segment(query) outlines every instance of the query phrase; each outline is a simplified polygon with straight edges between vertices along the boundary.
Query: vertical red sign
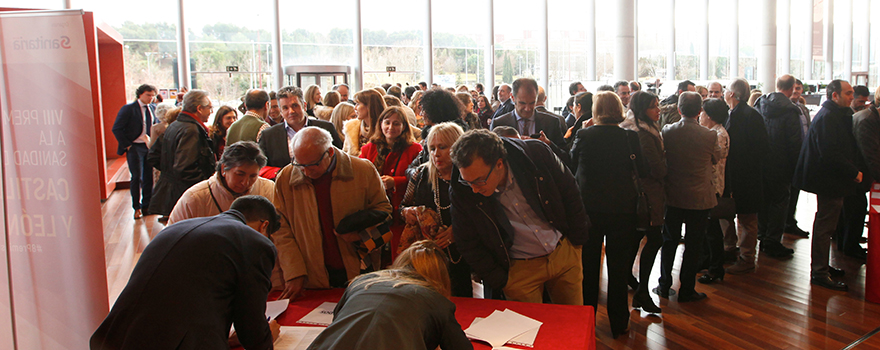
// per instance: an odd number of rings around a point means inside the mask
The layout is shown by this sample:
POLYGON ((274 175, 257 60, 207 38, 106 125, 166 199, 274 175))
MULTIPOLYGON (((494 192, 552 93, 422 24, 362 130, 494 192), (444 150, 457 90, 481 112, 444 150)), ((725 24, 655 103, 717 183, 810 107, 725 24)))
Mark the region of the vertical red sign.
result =
POLYGON ((4 225, 9 276, 6 289, 12 296, 0 302, 0 318, 4 309, 2 303, 11 299, 11 315, 16 349, 82 349, 87 347, 89 337, 107 313, 108 304, 97 162, 95 154, 96 144, 88 57, 81 11, 0 13, 0 55, 2 86, 0 93, 3 185, 4 225))

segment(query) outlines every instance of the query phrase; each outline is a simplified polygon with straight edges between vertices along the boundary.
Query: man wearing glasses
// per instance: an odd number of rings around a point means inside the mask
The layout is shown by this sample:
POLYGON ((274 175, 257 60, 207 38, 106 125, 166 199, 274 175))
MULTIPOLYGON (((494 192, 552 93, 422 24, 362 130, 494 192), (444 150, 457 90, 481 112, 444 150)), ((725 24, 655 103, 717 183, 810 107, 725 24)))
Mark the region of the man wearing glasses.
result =
POLYGON ((361 210, 376 210, 391 213, 392 207, 386 196, 384 187, 374 166, 369 161, 348 155, 333 146, 333 138, 327 130, 317 127, 306 127, 299 130, 292 139, 290 144, 293 154, 294 161, 279 172, 276 179, 274 203, 281 217, 281 228, 272 236, 277 248, 285 285, 281 298, 295 298, 303 288, 317 288, 321 289, 345 287, 346 282, 361 273, 359 256, 352 243, 359 241, 358 233, 336 232, 335 227, 344 218, 361 210))
POLYGON ((495 292, 493 297, 498 298, 501 290, 508 300, 541 303, 545 287, 552 302, 558 304, 583 305, 581 247, 588 239, 589 219, 584 208, 574 176, 542 141, 502 138, 486 130, 474 130, 462 136, 451 148, 451 158, 457 169, 453 171, 451 193, 453 234, 462 255, 482 279, 485 287, 495 292))
POLYGON ((211 139, 208 135, 205 124, 212 113, 213 107, 207 93, 202 90, 191 90, 184 98, 184 105, 176 122, 168 126, 160 142, 156 142, 150 150, 148 160, 150 164, 160 170, 162 174, 155 186, 151 203, 150 212, 163 215, 160 221, 166 220, 178 200, 187 189, 196 184, 211 177, 215 172, 216 159, 214 154, 211 139))

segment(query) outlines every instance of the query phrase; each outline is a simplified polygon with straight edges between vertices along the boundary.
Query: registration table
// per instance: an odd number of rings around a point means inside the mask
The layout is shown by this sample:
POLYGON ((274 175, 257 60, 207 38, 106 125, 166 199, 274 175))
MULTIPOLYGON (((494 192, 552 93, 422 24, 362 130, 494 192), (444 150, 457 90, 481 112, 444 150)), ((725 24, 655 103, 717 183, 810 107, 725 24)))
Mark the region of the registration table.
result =
MULTIPOLYGON (((543 322, 534 344, 534 349, 595 349, 595 324, 593 308, 589 306, 578 306, 543 304, 481 299, 463 298, 453 297, 452 301, 456 304, 456 319, 464 329, 468 328, 476 317, 487 317, 495 310, 503 310, 508 309, 537 320, 543 322)), ((306 290, 303 295, 290 303, 286 312, 280 315, 277 319, 278 323, 284 326, 309 326, 304 324, 298 324, 297 321, 324 302, 338 302, 345 289, 332 289, 330 290, 306 290)), ((491 349, 486 343, 473 342, 475 349, 491 349)), ((513 348, 530 349, 525 347, 514 345, 506 345, 513 348)))

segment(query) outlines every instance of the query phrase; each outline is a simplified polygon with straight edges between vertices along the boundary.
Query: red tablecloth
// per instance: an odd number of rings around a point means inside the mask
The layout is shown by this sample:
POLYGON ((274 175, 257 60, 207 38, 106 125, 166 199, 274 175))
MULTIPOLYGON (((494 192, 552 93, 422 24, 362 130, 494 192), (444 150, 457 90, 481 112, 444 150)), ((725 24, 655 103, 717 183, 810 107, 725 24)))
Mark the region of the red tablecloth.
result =
MULTIPOLYGON (((516 312, 543 322, 535 342, 535 349, 595 349, 595 332, 594 313, 591 306, 578 306, 524 303, 519 302, 453 297, 452 301, 457 305, 456 318, 464 329, 468 328, 475 317, 487 317, 495 310, 511 309, 516 312)), ((342 295, 344 289, 333 289, 331 290, 306 290, 302 296, 291 303, 286 311, 277 318, 279 324, 286 326, 309 326, 295 323, 302 317, 324 302, 338 302, 342 295)), ((474 349, 491 349, 486 343, 474 342, 474 349)), ((511 347, 529 349, 524 347, 507 345, 511 347)))

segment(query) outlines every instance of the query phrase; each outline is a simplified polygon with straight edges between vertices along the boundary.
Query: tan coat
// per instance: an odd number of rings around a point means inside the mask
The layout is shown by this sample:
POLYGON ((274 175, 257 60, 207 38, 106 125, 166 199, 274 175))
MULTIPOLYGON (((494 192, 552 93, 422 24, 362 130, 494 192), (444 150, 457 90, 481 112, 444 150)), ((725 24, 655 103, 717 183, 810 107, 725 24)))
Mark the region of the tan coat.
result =
MULTIPOLYGON (((217 205, 224 211, 229 209, 233 201, 237 198, 224 187, 220 182, 216 173, 208 179, 198 183, 187 189, 175 205, 170 215, 167 225, 190 218, 214 216, 220 214, 217 205), (216 206, 210 192, 213 192, 217 204, 216 206)), ((260 177, 257 180, 246 195, 260 195, 272 201, 274 197, 274 183, 270 180, 260 177)))
MULTIPOLYGON (((281 215, 281 228, 271 236, 277 248, 285 282, 306 275, 305 288, 330 288, 328 273, 325 266, 323 252, 323 238, 314 189, 310 179, 292 165, 288 165, 279 172, 276 181, 274 204, 281 215)), ((338 225, 340 220, 360 210, 382 210, 391 213, 392 208, 387 198, 378 173, 370 161, 350 156, 333 147, 336 166, 332 173, 331 198, 334 226, 338 225)), ((360 274, 360 260, 353 245, 337 237, 348 280, 360 274)))
POLYGON ((360 143, 361 123, 362 122, 357 118, 346 121, 343 127, 344 139, 343 152, 354 157, 358 157, 360 153, 363 144, 360 143))

